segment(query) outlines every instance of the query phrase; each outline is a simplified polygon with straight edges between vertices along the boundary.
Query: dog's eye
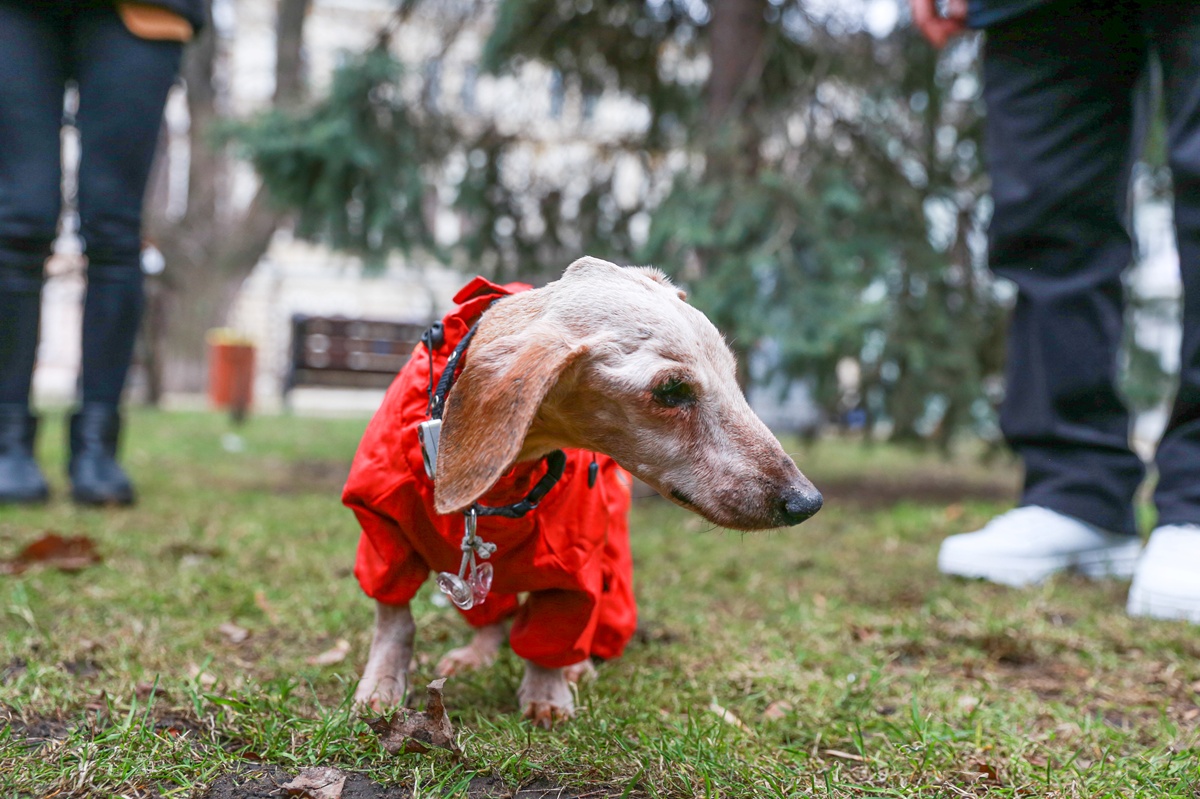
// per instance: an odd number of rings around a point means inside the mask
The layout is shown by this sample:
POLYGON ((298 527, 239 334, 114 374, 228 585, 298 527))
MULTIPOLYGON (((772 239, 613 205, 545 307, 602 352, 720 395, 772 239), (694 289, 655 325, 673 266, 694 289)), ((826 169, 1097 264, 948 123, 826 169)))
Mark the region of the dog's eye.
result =
POLYGON ((679 378, 671 378, 655 387, 652 391, 655 401, 666 407, 674 408, 686 406, 695 402, 696 394, 692 385, 679 378))

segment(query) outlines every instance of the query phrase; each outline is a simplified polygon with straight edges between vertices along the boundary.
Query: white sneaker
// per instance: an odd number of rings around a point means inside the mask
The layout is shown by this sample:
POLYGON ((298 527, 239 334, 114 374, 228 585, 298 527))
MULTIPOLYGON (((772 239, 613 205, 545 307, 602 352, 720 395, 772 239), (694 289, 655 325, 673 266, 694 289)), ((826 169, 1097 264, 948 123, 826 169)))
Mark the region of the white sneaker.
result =
POLYGON ((1041 582, 1053 574, 1069 569, 1075 569, 1091 577, 1128 577, 1133 571, 1141 548, 1138 538, 1111 532, 1040 506, 1022 506, 994 518, 979 531, 951 536, 943 541, 938 555, 938 570, 945 574, 984 579, 1009 586, 1021 586, 1041 582))
POLYGON ((1171 525, 1155 529, 1136 568, 1128 599, 1127 610, 1130 615, 1170 619, 1184 619, 1200 624, 1200 526, 1193 525, 1179 526, 1171 525))

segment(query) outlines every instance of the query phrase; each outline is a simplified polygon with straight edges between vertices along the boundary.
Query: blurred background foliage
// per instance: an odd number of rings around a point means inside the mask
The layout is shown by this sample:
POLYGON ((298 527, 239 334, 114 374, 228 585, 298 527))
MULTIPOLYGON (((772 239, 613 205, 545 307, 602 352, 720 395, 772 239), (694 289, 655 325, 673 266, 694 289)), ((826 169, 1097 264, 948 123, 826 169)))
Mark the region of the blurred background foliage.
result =
MULTIPOLYGON (((947 445, 961 431, 996 439, 994 408, 1002 396, 1004 326, 1012 290, 993 281, 985 268, 986 228, 990 211, 982 159, 979 41, 969 36, 939 55, 922 40, 904 16, 887 33, 869 32, 821 4, 790 0, 459 0, 443 3, 404 0, 370 51, 344 60, 327 95, 300 108, 279 109, 230 131, 279 205, 298 212, 298 232, 379 261, 392 251, 423 254, 501 279, 550 280, 582 253, 628 263, 652 263, 668 271, 726 334, 750 378, 748 363, 761 364, 753 378, 787 387, 802 381, 830 421, 860 425, 894 439, 947 445), (503 76, 534 60, 551 67, 564 89, 584 99, 615 91, 641 102, 647 121, 632 134, 599 142, 586 168, 550 174, 509 168, 515 159, 530 157, 525 140, 487 117, 445 107, 428 94, 433 81, 428 65, 399 62, 389 45, 396 29, 414 12, 445 15, 443 54, 459 31, 483 24, 487 32, 479 70, 503 76), (457 240, 440 243, 423 208, 439 202, 453 206, 467 222, 457 240), (617 190, 617 173, 632 163, 639 178, 635 196, 617 190)), ((1165 381, 1158 360, 1131 341, 1129 397, 1141 406, 1160 402, 1165 381)))

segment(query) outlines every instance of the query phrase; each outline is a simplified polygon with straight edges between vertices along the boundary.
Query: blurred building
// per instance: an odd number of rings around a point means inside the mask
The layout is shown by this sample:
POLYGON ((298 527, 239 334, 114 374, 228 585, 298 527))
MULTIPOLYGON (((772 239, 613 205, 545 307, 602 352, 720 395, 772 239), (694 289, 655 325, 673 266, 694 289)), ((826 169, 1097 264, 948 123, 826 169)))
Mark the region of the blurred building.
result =
MULTIPOLYGON (((463 3, 445 0, 427 4, 393 35, 393 49, 401 59, 424 70, 422 100, 450 113, 496 120, 506 133, 520 133, 529 143, 511 165, 532 180, 539 173, 560 175, 584 168, 605 139, 644 127, 648 117, 643 106, 619 95, 584 97, 568 93, 551 70, 531 63, 517 75, 497 78, 479 75, 476 67, 484 33, 479 27, 457 30, 449 47, 445 27, 453 22, 463 3)), ((231 305, 228 325, 257 346, 256 400, 261 407, 277 404, 287 369, 289 319, 295 314, 330 315, 408 322, 429 321, 449 309, 454 291, 473 275, 470 269, 451 270, 435 262, 413 262, 394 256, 383 270, 364 270, 360 260, 292 239, 286 230, 280 232, 231 305)), ((214 0, 214 26, 220 37, 222 100, 238 116, 249 116, 270 106, 274 89, 275 0, 214 0)), ((50 265, 35 385, 37 402, 69 403, 75 395, 84 274, 72 213, 68 207, 57 254, 50 265)), ((325 91, 334 70, 347 53, 359 53, 370 46, 395 9, 393 0, 314 0, 304 31, 305 77, 315 96, 325 91)), ((167 112, 167 215, 181 216, 187 202, 188 110, 180 88, 169 101, 167 112)), ((256 192, 258 181, 247 163, 234 168, 226 189, 244 208, 256 192)), ((429 208, 438 238, 448 244, 458 239, 462 220, 435 202, 429 208)), ((77 136, 68 128, 64 136, 65 185, 71 185, 78 155, 77 136)), ((344 394, 329 399, 332 404, 371 405, 371 395, 354 399, 344 394)), ((131 391, 138 392, 140 376, 136 367, 130 377, 131 391)), ((621 177, 637 180, 636 171, 623 170, 621 177)), ((305 406, 304 390, 299 391, 295 404, 305 406)))
MULTIPOLYGON (((1179 257, 1174 238, 1172 206, 1166 199, 1149 197, 1145 184, 1139 181, 1135 188, 1134 225, 1138 249, 1138 261, 1127 277, 1128 292, 1136 301, 1131 315, 1132 334, 1143 349, 1157 354, 1162 372, 1171 375, 1179 374, 1182 337, 1180 315, 1182 296, 1179 257)), ((1165 402, 1159 406, 1143 411, 1136 417, 1132 434, 1134 446, 1144 458, 1150 456, 1168 421, 1170 409, 1165 402)))

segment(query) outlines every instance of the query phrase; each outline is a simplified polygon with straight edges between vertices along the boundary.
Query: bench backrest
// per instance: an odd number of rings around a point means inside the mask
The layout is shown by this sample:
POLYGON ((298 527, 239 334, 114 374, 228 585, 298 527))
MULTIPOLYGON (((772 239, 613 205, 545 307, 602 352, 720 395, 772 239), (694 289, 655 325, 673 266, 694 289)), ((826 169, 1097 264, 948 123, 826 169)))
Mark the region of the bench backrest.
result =
POLYGON ((400 322, 297 314, 292 318, 289 367, 284 389, 285 397, 292 388, 301 385, 372 388, 386 387, 406 361, 428 325, 414 322, 400 322))

